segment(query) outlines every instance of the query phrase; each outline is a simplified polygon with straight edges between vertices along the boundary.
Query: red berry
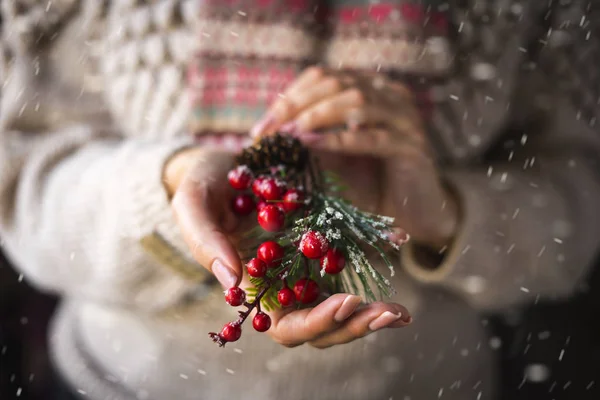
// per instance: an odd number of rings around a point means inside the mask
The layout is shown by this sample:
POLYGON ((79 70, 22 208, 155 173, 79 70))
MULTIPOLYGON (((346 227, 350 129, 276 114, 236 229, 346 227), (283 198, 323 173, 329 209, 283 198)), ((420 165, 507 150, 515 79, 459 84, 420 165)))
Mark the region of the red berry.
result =
POLYGON ((227 176, 230 184, 234 189, 239 190, 245 190, 249 188, 252 182, 253 177, 252 172, 246 165, 241 165, 229 171, 227 176))
POLYGON ((269 204, 264 200, 260 199, 262 200, 259 200, 256 206, 256 210, 259 212, 266 206, 269 204))
POLYGON ((288 307, 294 305, 296 300, 294 291, 287 287, 282 288, 284 289, 279 290, 277 297, 279 302, 281 306, 286 307, 288 307))
POLYGON ((320 291, 318 284, 313 280, 307 278, 303 278, 296 282, 294 286, 294 291, 296 299, 300 302, 304 304, 309 304, 313 302, 319 297, 320 291))
POLYGON ((325 270, 326 273, 331 274, 336 274, 342 271, 345 266, 346 260, 342 252, 334 248, 327 251, 326 255, 321 258, 320 263, 321 268, 325 270))
POLYGON ((283 202, 281 203, 283 207, 286 212, 292 212, 300 209, 303 205, 302 201, 304 200, 304 193, 300 190, 293 188, 286 192, 283 196, 283 202))
POLYGON ((264 262, 257 258, 252 258, 246 265, 247 270, 249 275, 253 277, 259 278, 265 276, 268 267, 267 266, 264 262))
POLYGON ((271 268, 276 266, 280 264, 282 259, 284 256, 284 250, 277 242, 273 241, 268 241, 263 243, 258 247, 257 252, 257 257, 265 263, 271 268))
POLYGON ((252 323, 255 330, 259 332, 264 332, 268 330, 270 328, 271 324, 271 318, 266 314, 262 312, 258 312, 253 319, 252 323))
POLYGON ((309 259, 317 259, 323 257, 326 253, 329 245, 327 240, 320 232, 316 231, 307 231, 302 237, 299 246, 300 251, 309 259))
POLYGON ((253 212, 255 208, 255 204, 253 198, 248 194, 241 194, 236 196, 233 200, 232 205, 233 211, 237 214, 243 216, 248 215, 253 212))
POLYGON ((263 181, 266 179, 264 176, 258 176, 252 183, 252 190, 255 195, 260 198, 261 196, 262 198, 261 191, 263 181))
POLYGON ((269 232, 275 232, 279 231, 283 228, 285 221, 285 214, 281 209, 274 205, 268 205, 258 212, 258 222, 263 229, 269 232))
POLYGON ((225 299, 228 304, 232 306, 239 306, 243 304, 246 298, 246 294, 244 290, 238 287, 232 287, 225 292, 225 299))
POLYGON ((280 200, 283 193, 282 187, 282 183, 273 178, 266 178, 262 180, 259 186, 260 197, 268 201, 280 200))
POLYGON ((240 325, 236 323, 227 323, 223 328, 220 334, 221 337, 224 341, 229 342, 234 342, 238 340, 241 336, 242 330, 240 325))

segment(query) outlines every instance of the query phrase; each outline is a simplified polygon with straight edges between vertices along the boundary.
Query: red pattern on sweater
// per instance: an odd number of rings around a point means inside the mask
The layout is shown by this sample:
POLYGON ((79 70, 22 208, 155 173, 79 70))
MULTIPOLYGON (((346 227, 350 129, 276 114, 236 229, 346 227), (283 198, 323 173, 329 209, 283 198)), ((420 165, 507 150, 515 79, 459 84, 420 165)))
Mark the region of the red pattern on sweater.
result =
POLYGON ((232 102, 242 106, 254 107, 271 103, 296 76, 296 69, 284 66, 273 66, 266 68, 258 66, 216 67, 199 68, 196 63, 189 70, 189 80, 192 91, 191 99, 193 106, 207 107, 212 106, 222 106, 232 102))
MULTIPOLYGON (((197 119, 191 123, 201 129, 211 124, 201 120, 208 118, 218 119, 231 114, 226 110, 238 108, 249 118, 254 114, 259 114, 274 101, 296 77, 305 65, 319 61, 318 46, 320 32, 315 26, 328 26, 333 36, 326 38, 329 47, 336 44, 336 51, 346 51, 338 57, 337 52, 331 62, 341 61, 347 69, 361 69, 365 62, 364 55, 351 53, 362 49, 369 50, 374 59, 380 59, 390 64, 381 71, 393 71, 393 65, 410 65, 417 53, 402 49, 413 44, 415 36, 421 41, 429 36, 445 36, 448 26, 446 15, 419 4, 390 2, 370 4, 365 0, 363 5, 349 4, 342 0, 325 3, 312 0, 256 0, 251 2, 211 0, 204 3, 201 13, 210 27, 208 32, 202 32, 200 46, 190 67, 188 78, 192 92, 191 96, 192 106, 199 110, 193 114, 197 119), (238 14, 236 5, 244 12, 238 14), (221 26, 232 31, 219 30, 221 26), (364 40, 364 48, 359 45, 364 40), (327 21, 326 25, 318 21, 327 21)), ((431 102, 421 102, 426 115, 431 102)))
POLYGON ((381 3, 368 6, 348 6, 342 7, 337 10, 337 15, 334 19, 339 21, 344 24, 354 24, 361 21, 368 20, 377 24, 384 24, 398 19, 393 12, 398 12, 402 20, 422 26, 428 26, 435 29, 440 34, 446 34, 448 27, 448 20, 445 13, 428 10, 423 5, 407 3, 398 4, 388 3, 381 3))

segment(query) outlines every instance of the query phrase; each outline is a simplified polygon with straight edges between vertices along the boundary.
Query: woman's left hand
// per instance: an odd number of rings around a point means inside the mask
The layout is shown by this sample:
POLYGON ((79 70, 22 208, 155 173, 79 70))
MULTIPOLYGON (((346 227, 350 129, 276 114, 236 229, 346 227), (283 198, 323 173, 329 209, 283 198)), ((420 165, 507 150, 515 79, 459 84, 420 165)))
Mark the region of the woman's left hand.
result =
POLYGON ((458 226, 458 212, 454 199, 442 184, 424 128, 422 118, 410 90, 400 83, 387 79, 383 74, 328 71, 319 67, 310 67, 299 76, 270 108, 263 119, 256 124, 251 133, 254 137, 268 135, 278 132, 288 133, 298 138, 313 149, 358 156, 374 156, 382 160, 385 166, 382 194, 378 211, 396 217, 398 225, 408 231, 416 242, 439 249, 447 245, 452 239, 458 226))

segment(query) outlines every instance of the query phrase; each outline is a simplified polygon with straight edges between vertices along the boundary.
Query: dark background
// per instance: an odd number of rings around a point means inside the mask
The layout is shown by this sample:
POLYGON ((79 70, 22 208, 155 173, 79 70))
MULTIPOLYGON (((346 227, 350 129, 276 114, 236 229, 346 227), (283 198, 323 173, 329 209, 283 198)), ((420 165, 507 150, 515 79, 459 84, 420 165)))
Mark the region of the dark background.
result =
POLYGON ((0 252, 0 400, 22 399, 27 400, 53 400, 53 396, 47 394, 51 392, 52 380, 47 353, 47 333, 46 328, 48 321, 57 302, 55 298, 39 294, 26 283, 8 264, 0 252))
MULTIPOLYGON (((599 400, 600 394, 600 274, 598 269, 583 283, 579 294, 567 303, 540 303, 504 316, 488 316, 493 335, 491 341, 500 345, 498 350, 501 354, 503 375, 501 389, 503 400, 599 400), (547 378, 540 382, 531 382, 525 379, 526 371, 547 371, 547 378)), ((12 269, 0 253, 0 400, 54 400, 54 382, 47 354, 47 324, 58 299, 37 293, 12 269)))

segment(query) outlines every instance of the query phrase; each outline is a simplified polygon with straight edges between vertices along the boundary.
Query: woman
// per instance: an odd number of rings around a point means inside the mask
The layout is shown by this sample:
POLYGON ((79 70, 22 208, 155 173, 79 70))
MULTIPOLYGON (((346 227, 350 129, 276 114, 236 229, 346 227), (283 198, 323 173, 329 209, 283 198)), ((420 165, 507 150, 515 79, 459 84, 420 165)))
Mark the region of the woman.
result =
POLYGON ((394 2, 371 5, 366 1, 153 1, 64 1, 38 7, 14 1, 3 2, 9 58, 2 98, 1 225, 5 248, 14 262, 38 287, 63 294, 65 301, 55 319, 52 341, 55 364, 76 395, 96 399, 230 398, 353 399, 442 397, 459 398, 493 398, 494 357, 475 309, 496 310, 540 296, 569 295, 597 247, 598 230, 585 213, 600 195, 599 185, 578 145, 597 146, 596 138, 580 126, 566 139, 564 123, 574 123, 574 107, 530 98, 517 108, 508 106, 523 93, 553 94, 544 74, 519 69, 539 35, 527 22, 547 11, 532 5, 495 6, 394 2), (205 334, 233 316, 212 276, 225 287, 242 284, 242 266, 230 238, 239 223, 228 211, 224 176, 232 161, 227 152, 240 149, 250 129, 255 137, 283 130, 327 154, 328 167, 339 170, 355 190, 349 195, 362 206, 396 216, 415 241, 402 252, 403 271, 393 281, 400 294, 389 302, 358 307, 358 298, 344 294, 334 295, 313 309, 276 316, 268 335, 246 331, 243 340, 223 350, 211 344, 205 334), (508 126, 534 128, 536 132, 497 146, 508 126), (193 108, 183 90, 182 70, 191 62, 188 79, 193 108), (573 184, 588 188, 586 194, 571 190, 573 184), (504 51, 493 42, 502 40, 508 45, 504 51), (546 125, 533 126, 542 115, 546 125))

